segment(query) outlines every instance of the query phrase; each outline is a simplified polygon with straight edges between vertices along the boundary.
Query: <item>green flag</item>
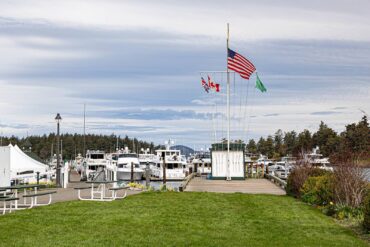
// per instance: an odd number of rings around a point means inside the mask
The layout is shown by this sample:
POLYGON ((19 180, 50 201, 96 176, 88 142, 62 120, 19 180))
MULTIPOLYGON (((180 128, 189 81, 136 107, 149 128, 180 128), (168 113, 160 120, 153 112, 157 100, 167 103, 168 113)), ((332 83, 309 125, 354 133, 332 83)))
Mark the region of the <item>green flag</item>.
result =
POLYGON ((267 90, 261 81, 258 76, 258 74, 256 74, 257 78, 256 79, 256 88, 260 90, 262 92, 266 92, 267 90))

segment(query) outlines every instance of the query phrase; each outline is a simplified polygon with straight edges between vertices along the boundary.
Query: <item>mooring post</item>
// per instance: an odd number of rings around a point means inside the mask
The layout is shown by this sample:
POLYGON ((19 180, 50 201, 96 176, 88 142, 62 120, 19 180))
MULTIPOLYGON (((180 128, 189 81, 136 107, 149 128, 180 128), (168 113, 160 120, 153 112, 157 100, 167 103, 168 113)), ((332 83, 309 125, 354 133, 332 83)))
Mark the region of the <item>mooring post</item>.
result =
POLYGON ((145 175, 146 181, 146 187, 148 188, 150 184, 150 171, 149 162, 147 162, 146 165, 145 175))
POLYGON ((131 182, 134 182, 134 169, 133 162, 131 162, 131 182))
POLYGON ((38 186, 39 184, 40 176, 40 172, 36 172, 37 176, 36 174, 37 184, 38 186))
POLYGON ((166 165, 165 156, 165 152, 162 152, 163 166, 163 186, 165 190, 166 188, 166 165))

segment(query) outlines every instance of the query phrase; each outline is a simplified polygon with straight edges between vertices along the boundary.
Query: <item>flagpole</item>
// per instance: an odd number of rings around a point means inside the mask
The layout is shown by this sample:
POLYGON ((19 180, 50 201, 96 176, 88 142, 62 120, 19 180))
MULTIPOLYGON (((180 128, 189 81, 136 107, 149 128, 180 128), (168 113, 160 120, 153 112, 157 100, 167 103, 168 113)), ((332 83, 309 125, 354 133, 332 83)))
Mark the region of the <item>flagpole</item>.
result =
POLYGON ((227 58, 226 62, 227 74, 227 122, 228 120, 227 127, 227 176, 226 180, 231 180, 230 171, 230 74, 228 66, 228 61, 229 41, 229 23, 227 23, 227 58))

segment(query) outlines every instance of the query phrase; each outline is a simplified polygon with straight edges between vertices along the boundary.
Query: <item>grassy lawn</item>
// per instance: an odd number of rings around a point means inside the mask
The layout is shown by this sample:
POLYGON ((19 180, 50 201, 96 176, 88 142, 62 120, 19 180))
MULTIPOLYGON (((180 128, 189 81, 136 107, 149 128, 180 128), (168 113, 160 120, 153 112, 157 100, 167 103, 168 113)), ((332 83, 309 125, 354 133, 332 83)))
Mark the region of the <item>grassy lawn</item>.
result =
POLYGON ((123 200, 111 202, 84 202, 78 201, 57 203, 50 206, 21 211, 0 217, 0 246, 6 246, 369 246, 355 236, 352 232, 336 224, 333 219, 325 216, 315 209, 292 198, 283 196, 203 193, 150 192, 128 197, 123 200))

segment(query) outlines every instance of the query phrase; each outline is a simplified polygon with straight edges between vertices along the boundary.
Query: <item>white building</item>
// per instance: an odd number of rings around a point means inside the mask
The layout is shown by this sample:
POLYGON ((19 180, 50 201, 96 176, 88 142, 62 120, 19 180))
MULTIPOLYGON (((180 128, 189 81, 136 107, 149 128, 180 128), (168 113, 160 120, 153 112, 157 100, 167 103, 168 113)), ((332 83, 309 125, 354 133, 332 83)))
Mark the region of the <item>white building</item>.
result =
POLYGON ((227 160, 228 156, 227 148, 227 144, 218 143, 212 145, 211 156, 212 168, 212 179, 226 179, 229 177, 233 180, 245 180, 245 171, 244 148, 245 144, 233 144, 235 143, 230 144, 229 161, 229 169, 227 160))

